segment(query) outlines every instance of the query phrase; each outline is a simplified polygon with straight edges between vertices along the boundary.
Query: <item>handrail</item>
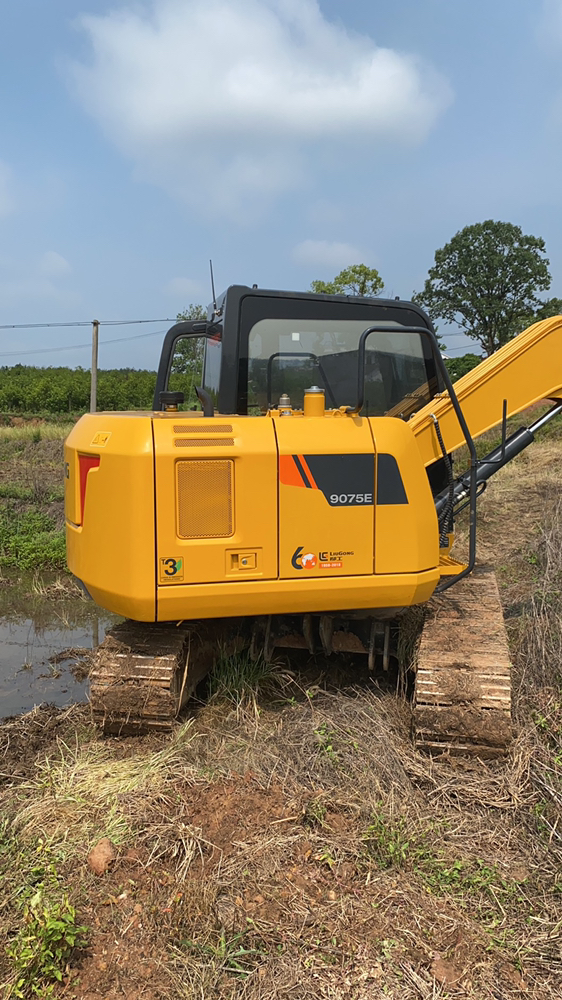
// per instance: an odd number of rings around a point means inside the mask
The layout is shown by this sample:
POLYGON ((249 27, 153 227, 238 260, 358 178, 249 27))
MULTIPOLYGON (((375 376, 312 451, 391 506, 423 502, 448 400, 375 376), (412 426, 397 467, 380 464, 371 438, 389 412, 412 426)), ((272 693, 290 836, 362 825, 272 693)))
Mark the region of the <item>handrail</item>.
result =
POLYGON ((476 479, 477 455, 475 446, 448 372, 443 360, 435 333, 426 327, 402 326, 398 328, 396 326, 386 327, 377 325, 367 328, 360 337, 358 348, 357 393, 356 407, 348 409, 350 414, 359 414, 364 404, 365 386, 365 356, 367 339, 374 332, 393 334, 415 333, 428 339, 437 368, 441 376, 470 454, 470 474, 469 497, 470 514, 469 533, 469 557, 467 567, 457 575, 445 580, 436 588, 436 592, 442 592, 472 572, 475 564, 476 552, 476 503, 477 483, 476 479))

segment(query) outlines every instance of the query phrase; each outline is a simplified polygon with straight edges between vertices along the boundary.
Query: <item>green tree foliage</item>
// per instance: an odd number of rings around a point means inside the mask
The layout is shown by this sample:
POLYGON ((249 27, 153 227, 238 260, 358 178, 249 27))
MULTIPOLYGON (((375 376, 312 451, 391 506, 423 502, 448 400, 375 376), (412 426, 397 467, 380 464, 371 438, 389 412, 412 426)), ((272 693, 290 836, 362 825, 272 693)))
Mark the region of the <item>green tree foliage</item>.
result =
POLYGON ((435 265, 430 269, 423 291, 412 297, 435 319, 440 318, 461 327, 468 336, 478 341, 487 355, 491 354, 524 328, 526 318, 542 306, 538 293, 550 287, 549 261, 545 258, 545 243, 541 238, 523 234, 521 228, 510 223, 489 220, 463 228, 443 247, 435 252, 435 265))
POLYGON ((311 284, 311 290, 316 293, 333 294, 338 294, 373 297, 379 295, 385 285, 376 269, 369 268, 364 264, 357 264, 342 270, 330 283, 315 279, 311 284))
POLYGON ((445 359, 445 364, 453 382, 457 380, 481 363, 482 357, 472 353, 468 353, 457 358, 449 358, 445 359))
POLYGON ((552 297, 540 303, 538 307, 521 320, 519 332, 525 329, 535 323, 544 320, 557 316, 562 315, 562 299, 556 297, 552 297))
POLYGON ((202 305, 198 304, 190 303, 188 307, 182 312, 178 313, 176 318, 178 322, 185 321, 189 321, 206 320, 206 311, 202 305))
MULTIPOLYGON (((89 408, 90 372, 81 368, 74 369, 63 367, 40 368, 31 366, 0 367, 0 411, 10 413, 60 414, 86 412, 89 408)), ((156 373, 144 370, 125 369, 102 370, 98 371, 98 410, 122 410, 151 408, 156 379, 156 373)))
POLYGON ((562 298, 553 297, 540 304, 540 305, 529 319, 529 323, 536 322, 550 318, 555 316, 562 315, 562 298))

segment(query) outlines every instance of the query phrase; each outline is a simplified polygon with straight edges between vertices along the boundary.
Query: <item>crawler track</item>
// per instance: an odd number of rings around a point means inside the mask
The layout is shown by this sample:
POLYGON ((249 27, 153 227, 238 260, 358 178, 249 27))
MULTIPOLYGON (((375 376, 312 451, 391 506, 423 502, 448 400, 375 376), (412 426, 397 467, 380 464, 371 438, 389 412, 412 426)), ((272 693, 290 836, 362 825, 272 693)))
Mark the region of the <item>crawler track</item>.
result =
POLYGON ((482 567, 443 595, 432 600, 424 627, 419 652, 415 684, 414 721, 416 747, 433 753, 448 752, 486 757, 498 756, 504 753, 512 738, 510 660, 503 614, 495 574, 489 567, 482 567))
POLYGON ((187 625, 153 625, 127 621, 112 629, 98 648, 90 675, 90 701, 94 720, 106 733, 121 734, 141 734, 150 731, 170 731, 179 712, 197 685, 212 667, 220 639, 220 630, 215 627, 212 632, 205 623, 191 622, 187 625))

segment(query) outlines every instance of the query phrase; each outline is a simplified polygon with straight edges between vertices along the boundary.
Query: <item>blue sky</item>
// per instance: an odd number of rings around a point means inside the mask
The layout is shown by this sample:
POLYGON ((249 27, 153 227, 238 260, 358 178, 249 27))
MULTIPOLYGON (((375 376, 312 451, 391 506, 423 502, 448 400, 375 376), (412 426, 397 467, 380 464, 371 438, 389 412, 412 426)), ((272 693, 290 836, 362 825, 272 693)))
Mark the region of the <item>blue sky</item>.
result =
MULTIPOLYGON (((391 0, 202 0, 2 0, 0 14, 0 324, 82 320, 172 317, 190 302, 209 302, 208 258, 213 257, 218 288, 237 282, 298 290, 359 260, 379 268, 387 294, 408 297, 422 286, 436 249, 465 225, 489 218, 511 221, 546 240, 553 279, 550 295, 562 295, 562 0, 391 0)), ((89 364, 88 350, 70 346, 89 342, 89 329, 0 331, 0 362, 89 364), (63 353, 31 355, 23 352, 69 345, 63 353)), ((101 366, 156 366, 160 335, 101 347, 101 366)), ((166 329, 166 323, 150 327, 101 330, 101 340, 166 329)), ((458 336, 444 338, 455 354, 467 342, 458 336)))

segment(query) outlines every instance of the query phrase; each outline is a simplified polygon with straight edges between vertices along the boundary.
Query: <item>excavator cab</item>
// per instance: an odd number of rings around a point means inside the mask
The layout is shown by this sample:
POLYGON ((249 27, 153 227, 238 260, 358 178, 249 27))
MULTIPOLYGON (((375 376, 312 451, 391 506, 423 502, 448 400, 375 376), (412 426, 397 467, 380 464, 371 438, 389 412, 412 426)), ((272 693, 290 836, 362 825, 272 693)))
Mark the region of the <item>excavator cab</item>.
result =
POLYGON ((294 410, 303 410, 305 390, 315 384, 323 390, 328 409, 356 408, 358 391, 358 366, 360 337, 368 327, 372 330, 365 345, 363 416, 401 416, 405 420, 444 387, 436 360, 437 345, 429 319, 415 304, 389 300, 283 292, 233 286, 209 310, 208 320, 178 323, 168 332, 163 345, 154 398, 153 410, 164 409, 167 404, 160 396, 183 383, 193 393, 197 361, 202 358, 202 389, 215 409, 224 414, 264 415, 277 406, 281 396, 289 396, 294 410), (422 326, 425 336, 417 330, 422 326))
POLYGON ((408 421, 444 387, 452 391, 430 322, 414 303, 281 292, 233 286, 212 306, 207 320, 175 324, 165 337, 158 371, 152 413, 110 413, 85 415, 67 440, 67 536, 69 565, 99 605, 138 621, 174 621, 188 617, 247 616, 354 609, 399 608, 426 601, 441 579, 439 534, 433 494, 439 474, 431 486, 408 421), (197 384, 201 356, 203 360, 202 386, 197 384))
MULTIPOLYGON (((309 653, 365 655, 369 668, 388 668, 391 626, 408 609, 462 581, 475 568, 476 500, 491 476, 532 441, 537 428, 562 411, 562 321, 561 317, 534 325, 452 386, 428 317, 415 304, 403 301, 294 293, 233 286, 208 310, 207 319, 175 324, 164 339, 151 412, 84 414, 65 442, 67 560, 69 567, 97 604, 128 619, 126 635, 103 642, 92 684, 92 703, 105 728, 169 726, 198 675, 186 651, 191 636, 219 635, 219 626, 251 632, 253 653, 271 658, 278 650, 301 648, 309 653), (547 397, 556 405, 531 426, 507 437, 506 418, 547 397), (460 563, 451 554, 455 516, 469 506, 469 557, 460 563), (473 438, 501 422, 502 444, 482 460, 477 458, 473 438), (455 479, 451 454, 465 444, 471 467, 455 479), (166 654, 151 651, 150 643, 161 644, 165 635, 166 654)), ((481 629, 500 637, 491 687, 482 662, 467 666, 487 721, 475 739, 479 746, 505 746, 509 703, 509 657, 495 580, 481 585, 479 600, 494 610, 481 629)), ((426 736, 453 729, 435 709, 451 703, 451 675, 442 669, 443 684, 417 670, 416 697, 426 711, 426 736)), ((451 669, 458 667, 459 640, 450 645, 451 669)), ((457 596, 450 632, 459 616, 457 596)), ((440 647, 436 665, 444 668, 440 647)))
MULTIPOLYGON (((168 333, 163 344, 153 402, 154 411, 176 406, 181 410, 202 408, 208 416, 215 412, 262 415, 281 407, 285 413, 303 411, 305 391, 314 385, 323 391, 327 409, 345 408, 359 410, 362 416, 391 416, 407 420, 445 388, 446 375, 432 325, 424 311, 411 302, 378 299, 283 292, 232 285, 209 309, 207 321, 178 322, 168 333), (361 336, 367 328, 370 332, 360 352, 361 336)), ((426 469, 434 495, 446 487, 450 474, 447 458, 439 457, 426 469)))

